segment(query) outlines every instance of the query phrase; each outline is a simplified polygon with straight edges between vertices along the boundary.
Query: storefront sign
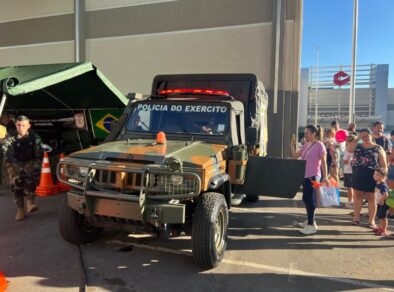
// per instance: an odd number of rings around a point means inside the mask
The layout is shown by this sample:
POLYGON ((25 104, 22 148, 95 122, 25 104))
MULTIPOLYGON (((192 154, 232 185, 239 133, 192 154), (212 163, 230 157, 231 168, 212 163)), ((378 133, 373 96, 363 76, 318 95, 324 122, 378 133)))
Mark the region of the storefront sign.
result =
POLYGON ((350 82, 350 76, 346 73, 344 71, 340 71, 334 75, 334 79, 333 80, 334 84, 339 85, 337 86, 342 86, 350 82))

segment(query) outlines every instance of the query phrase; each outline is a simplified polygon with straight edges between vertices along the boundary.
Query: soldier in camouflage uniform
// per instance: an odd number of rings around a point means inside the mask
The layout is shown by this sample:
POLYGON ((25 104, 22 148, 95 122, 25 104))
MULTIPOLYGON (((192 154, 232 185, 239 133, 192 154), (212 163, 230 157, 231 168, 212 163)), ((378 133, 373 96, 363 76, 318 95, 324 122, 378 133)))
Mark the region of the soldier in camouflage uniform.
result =
POLYGON ((5 168, 4 154, 1 150, 3 147, 4 141, 8 136, 15 135, 16 131, 14 118, 9 114, 5 113, 3 113, 0 118, 0 172, 0 188, 8 188, 10 185, 8 178, 8 174, 5 168), (4 130, 5 128, 5 132, 4 134, 4 130))
POLYGON ((42 142, 40 137, 32 131, 30 129, 31 125, 29 119, 25 116, 19 116, 16 120, 16 126, 17 134, 7 137, 4 143, 3 148, 7 168, 10 179, 12 189, 14 193, 14 198, 17 208, 17 212, 15 220, 19 221, 25 219, 24 196, 27 195, 27 212, 29 213, 39 210, 35 202, 35 189, 39 179, 43 151, 41 146, 42 142))

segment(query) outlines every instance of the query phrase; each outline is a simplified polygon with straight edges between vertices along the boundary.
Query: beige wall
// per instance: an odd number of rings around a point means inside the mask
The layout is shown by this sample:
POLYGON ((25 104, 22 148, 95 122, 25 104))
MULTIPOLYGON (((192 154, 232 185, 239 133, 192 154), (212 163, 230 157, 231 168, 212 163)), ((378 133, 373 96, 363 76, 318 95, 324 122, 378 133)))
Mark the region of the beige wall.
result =
POLYGON ((263 40, 271 39, 271 24, 257 24, 244 26, 168 33, 87 40, 87 59, 94 63, 125 93, 132 91, 149 93, 152 82, 154 76, 159 74, 186 73, 233 73, 237 72, 248 73, 255 73, 268 86, 270 85, 271 43, 263 40))
POLYGON ((0 0, 0 23, 2 22, 41 17, 73 13, 74 7, 74 0, 10 0, 0 0))
POLYGON ((97 10, 108 9, 123 7, 135 6, 146 5, 156 4, 164 2, 169 2, 180 1, 182 0, 86 0, 86 10, 89 11, 97 10))
POLYGON ((68 63, 74 61, 74 41, 66 41, 64 42, 52 43, 32 45, 28 46, 17 46, 0 48, 0 67, 22 65, 44 64, 57 63, 68 63))

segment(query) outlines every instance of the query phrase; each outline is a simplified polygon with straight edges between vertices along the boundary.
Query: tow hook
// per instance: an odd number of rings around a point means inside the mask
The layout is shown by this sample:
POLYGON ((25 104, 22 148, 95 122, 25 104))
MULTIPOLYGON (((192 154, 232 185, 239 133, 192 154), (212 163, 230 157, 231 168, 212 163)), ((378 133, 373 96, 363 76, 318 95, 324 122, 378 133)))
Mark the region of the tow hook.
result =
POLYGON ((157 208, 153 208, 150 215, 151 223, 156 227, 160 226, 159 225, 158 221, 159 217, 159 210, 157 208))

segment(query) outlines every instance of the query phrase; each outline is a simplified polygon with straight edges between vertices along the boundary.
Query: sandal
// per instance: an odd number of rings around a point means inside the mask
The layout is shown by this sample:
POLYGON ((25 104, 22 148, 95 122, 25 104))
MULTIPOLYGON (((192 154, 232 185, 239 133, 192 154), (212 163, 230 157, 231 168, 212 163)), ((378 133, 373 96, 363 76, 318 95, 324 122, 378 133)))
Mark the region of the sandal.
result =
POLYGON ((375 235, 380 236, 387 238, 390 236, 387 232, 383 232, 385 231, 379 229, 376 233, 375 231, 375 235))
POLYGON ((378 236, 381 236, 384 232, 379 228, 375 229, 373 229, 374 234, 378 236))
POLYGON ((373 224, 369 223, 368 226, 369 228, 374 230, 379 228, 377 226, 376 224, 373 224))
POLYGON ((359 225, 360 223, 360 221, 358 220, 354 220, 350 223, 353 225, 359 225))

